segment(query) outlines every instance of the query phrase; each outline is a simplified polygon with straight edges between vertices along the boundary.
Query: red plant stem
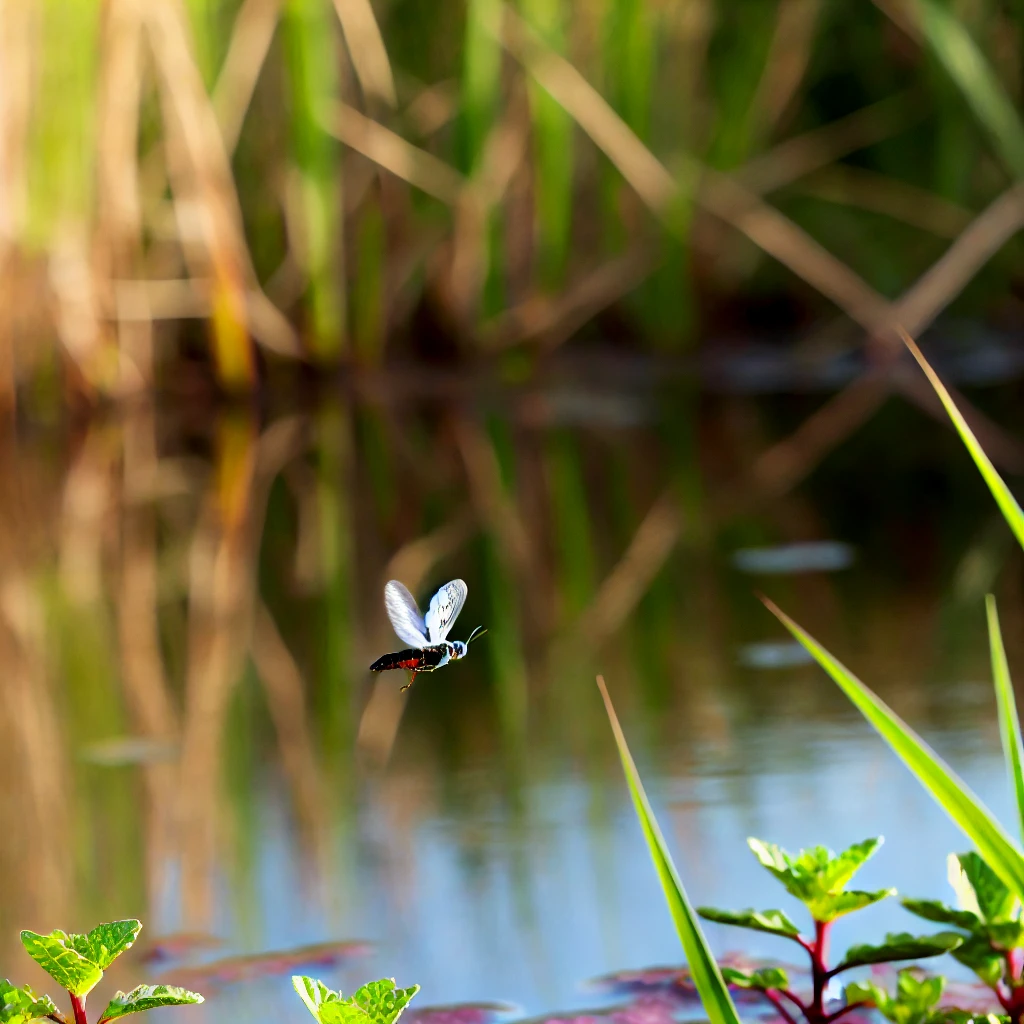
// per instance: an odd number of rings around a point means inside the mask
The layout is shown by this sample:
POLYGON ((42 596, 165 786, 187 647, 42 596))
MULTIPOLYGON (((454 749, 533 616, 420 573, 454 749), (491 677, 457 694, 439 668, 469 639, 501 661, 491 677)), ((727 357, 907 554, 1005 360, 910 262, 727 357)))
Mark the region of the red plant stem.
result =
POLYGON ((777 992, 772 990, 764 990, 764 994, 779 1015, 788 1024, 796 1024, 796 1020, 785 1007, 778 996, 777 992))
POLYGON ((815 921, 815 939, 811 952, 811 960, 813 983, 813 996, 812 1003, 806 1015, 810 1024, 822 1024, 826 1019, 823 1005, 825 988, 828 980, 829 971, 827 966, 828 946, 831 922, 815 921))
POLYGON ((85 1006, 86 1002, 86 995, 78 996, 69 992, 71 1002, 74 1013, 75 1020, 75 1024, 88 1024, 85 1006))
POLYGON ((864 1004, 854 1004, 852 1005, 844 1006, 825 1016, 824 1021, 830 1024, 855 1009, 862 1008, 864 1004))
POLYGON ((1021 955, 1020 950, 1015 949, 1005 950, 1005 957, 1007 968, 1007 981, 1012 991, 1016 988, 1021 974, 1021 955))
POLYGON ((780 995, 790 1000, 799 1010, 802 1014, 806 1016, 807 1008, 803 1001, 794 993, 788 989, 777 989, 780 995))

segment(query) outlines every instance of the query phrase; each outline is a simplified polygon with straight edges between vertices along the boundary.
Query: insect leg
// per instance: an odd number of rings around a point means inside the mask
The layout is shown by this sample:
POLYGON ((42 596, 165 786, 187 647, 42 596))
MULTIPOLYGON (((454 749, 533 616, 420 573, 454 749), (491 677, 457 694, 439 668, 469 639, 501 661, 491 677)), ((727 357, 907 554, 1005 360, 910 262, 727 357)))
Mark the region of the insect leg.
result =
POLYGON ((410 672, 409 682, 400 688, 400 692, 404 692, 410 688, 413 684, 418 672, 414 670, 410 672))

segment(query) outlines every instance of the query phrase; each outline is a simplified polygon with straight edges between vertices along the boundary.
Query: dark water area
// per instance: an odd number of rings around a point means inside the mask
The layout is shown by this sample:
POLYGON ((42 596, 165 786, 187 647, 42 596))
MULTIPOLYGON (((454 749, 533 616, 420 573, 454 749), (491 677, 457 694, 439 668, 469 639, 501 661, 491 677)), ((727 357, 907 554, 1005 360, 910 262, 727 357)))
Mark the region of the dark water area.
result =
MULTIPOLYGON (((1011 666, 1024 664, 1022 558, 953 432, 910 392, 863 393, 863 403, 834 418, 836 378, 802 387, 780 370, 766 396, 738 384, 775 357, 769 344, 757 363, 697 379, 610 362, 528 383, 470 380, 437 372, 368 378, 309 399, 214 411, 169 399, 72 425, 23 422, 0 450, 0 908, 0 975, 47 986, 16 940, 19 928, 85 930, 97 921, 137 915, 146 925, 139 946, 102 984, 125 989, 143 979, 186 983, 210 996, 193 1020, 302 1020, 287 978, 300 964, 285 951, 318 943, 308 970, 345 991, 373 976, 423 985, 422 1006, 498 1000, 529 1016, 606 1005, 612 997, 584 983, 613 971, 681 962, 680 950, 627 795, 593 676, 604 675, 694 902, 732 907, 780 905, 772 884, 744 845, 751 834, 791 847, 821 843, 837 848, 882 833, 887 842, 857 881, 921 897, 948 898, 945 855, 967 844, 830 682, 795 650, 755 596, 763 592, 814 633, 941 751, 997 814, 1010 821, 984 632, 983 593, 998 593, 1011 666), (369 675, 370 662, 398 646, 383 611, 383 582, 398 577, 424 602, 441 583, 459 576, 470 592, 452 637, 488 626, 467 657, 401 691, 402 674, 369 675), (269 952, 277 958, 204 970, 210 961, 269 952), (145 961, 162 940, 164 958, 145 961)), ((1001 456, 1011 468, 1023 427, 1012 345, 982 359, 945 363, 975 405, 1006 430, 1001 456)), ((915 927, 893 899, 837 926, 837 947, 915 927)), ((787 958, 778 939, 707 926, 717 951, 787 958)))

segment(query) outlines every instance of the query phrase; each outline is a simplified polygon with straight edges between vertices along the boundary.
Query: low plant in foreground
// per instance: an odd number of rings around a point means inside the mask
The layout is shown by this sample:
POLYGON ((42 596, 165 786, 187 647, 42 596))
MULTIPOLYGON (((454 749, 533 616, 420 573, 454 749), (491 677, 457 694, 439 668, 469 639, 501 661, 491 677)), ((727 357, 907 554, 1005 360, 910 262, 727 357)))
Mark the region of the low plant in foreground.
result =
POLYGON ((951 931, 917 937, 907 933, 889 934, 880 945, 853 945, 835 965, 830 962, 829 951, 832 928, 838 918, 875 904, 895 894, 892 888, 870 891, 846 889, 856 872, 877 851, 883 840, 879 837, 858 843, 837 855, 820 845, 793 855, 773 844, 750 838, 747 843, 758 860, 809 912, 813 925, 813 934, 806 937, 782 910, 754 910, 730 911, 704 907, 697 912, 706 919, 776 935, 800 945, 810 958, 812 989, 809 1000, 795 993, 783 968, 770 968, 747 972, 723 967, 722 975, 729 984, 742 988, 760 990, 787 1024, 796 1024, 798 1017, 810 1024, 829 1024, 855 1008, 856 1000, 851 998, 848 986, 846 1005, 830 1010, 826 1005, 826 989, 838 975, 857 967, 933 957, 956 949, 966 941, 962 935, 951 931))
MULTIPOLYGON (((870 981, 846 986, 846 1005, 823 1018, 829 1024, 857 1004, 871 1004, 895 1024, 935 1024, 939 1019, 960 1022, 978 1020, 1024 1024, 1024 964, 1020 908, 1024 901, 1024 854, 982 802, 900 717, 788 616, 768 601, 764 602, 845 693, 957 825, 976 844, 980 853, 955 857, 958 870, 950 876, 962 905, 958 910, 930 901, 915 900, 904 904, 919 915, 952 924, 961 930, 961 942, 951 950, 991 987, 1007 1014, 974 1015, 955 1010, 935 1010, 944 985, 941 979, 917 979, 912 972, 901 970, 893 996, 870 981)), ((636 813, 682 944, 698 994, 712 1024, 739 1024, 739 1015, 688 898, 655 817, 602 677, 597 678, 636 813)), ((1004 755, 1017 802, 1018 820, 1024 838, 1024 746, 994 598, 987 596, 990 651, 1004 755)), ((995 469, 944 386, 906 332, 900 330, 905 343, 926 374, 1015 536, 1024 548, 1024 512, 995 469)), ((786 977, 781 972, 771 977, 760 974, 761 990, 780 993, 786 977)), ((759 915, 786 935, 789 923, 779 911, 759 915)), ((799 865, 799 856, 794 864, 783 861, 774 867, 784 873, 799 865)), ((822 965, 819 976, 834 974, 822 965)), ((803 939, 812 957, 814 945, 803 939)))
POLYGON ((964 940, 952 953, 957 960, 972 970, 993 992, 1004 1010, 1015 1021, 1024 1017, 1024 923, 1021 919, 1021 902, 976 852, 951 854, 948 859, 950 881, 957 896, 958 907, 951 907, 938 901, 917 899, 903 899, 903 906, 924 919, 951 925, 960 929, 964 940))
POLYGON ((420 990, 419 984, 402 990, 397 988, 394 979, 382 979, 365 984, 348 997, 344 997, 341 992, 332 990, 321 981, 312 977, 296 975, 292 977, 293 987, 318 1024, 395 1024, 411 1000, 420 990))
MULTIPOLYGON (((26 930, 20 934, 27 953, 68 993, 72 1007, 74 1024, 88 1024, 86 998, 113 961, 132 946, 142 926, 138 920, 130 919, 101 924, 87 934, 66 933, 58 929, 46 935, 26 930)), ((142 984, 127 993, 118 991, 97 1020, 97 1024, 104 1024, 129 1014, 164 1006, 195 1004, 203 1002, 203 996, 175 986, 142 984)), ((0 1024, 29 1024, 33 1021, 47 1019, 63 1024, 71 1024, 47 995, 36 995, 29 986, 18 988, 5 979, 0 984, 0 1024)))

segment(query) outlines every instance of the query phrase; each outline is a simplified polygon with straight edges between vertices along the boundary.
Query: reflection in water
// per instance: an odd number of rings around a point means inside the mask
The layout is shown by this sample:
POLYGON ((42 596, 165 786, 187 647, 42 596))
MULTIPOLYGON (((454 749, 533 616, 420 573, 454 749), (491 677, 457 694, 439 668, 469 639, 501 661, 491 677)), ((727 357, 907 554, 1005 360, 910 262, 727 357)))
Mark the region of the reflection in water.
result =
MULTIPOLYGON (((844 511, 866 478, 793 493, 778 479, 762 487, 773 428, 755 404, 729 399, 700 412, 701 449, 715 452, 712 466, 695 457, 698 414, 689 395, 644 418, 562 422, 542 400, 480 413, 458 399, 401 407, 386 402, 335 404, 263 421, 243 409, 195 419, 141 408, 68 440, 31 434, 0 452, 0 727, 0 816, 0 974, 46 987, 17 944, 18 929, 83 928, 118 915, 143 918, 147 942, 109 983, 134 985, 157 950, 169 982, 197 972, 231 982, 211 959, 329 942, 332 984, 350 987, 374 973, 423 984, 425 1002, 510 999, 529 1013, 589 1004, 580 982, 616 968, 676 961, 679 952, 626 800, 592 676, 606 674, 695 894, 703 903, 758 904, 763 888, 742 842, 751 831, 791 846, 820 841, 837 846, 886 830, 891 842, 869 870, 922 896, 942 889, 944 853, 959 840, 827 684, 779 654, 778 633, 731 562, 733 552, 815 541, 818 555, 859 549, 858 565, 839 576, 808 572, 758 582, 932 736, 998 810, 1005 805, 979 612, 970 611, 1008 554, 982 514, 959 510, 947 526, 925 519, 908 545, 904 510, 851 520, 844 511), (420 597, 456 575, 470 584, 465 620, 490 627, 470 658, 400 694, 400 678, 371 678, 365 667, 392 641, 379 596, 385 579, 400 578, 420 597), (333 956, 349 939, 373 942, 365 957, 333 956), (945 608, 930 596, 948 571, 956 584, 945 608)), ((193 1014, 298 1016, 283 980, 264 962, 258 979, 193 1014)), ((1000 602, 1008 624, 1021 616, 1021 593, 1009 582, 1000 602)), ((878 910, 868 927, 905 927, 896 907, 878 910)), ((786 480, 803 479, 814 466, 787 464, 786 480)), ((780 952, 755 936, 752 955, 780 952)))

